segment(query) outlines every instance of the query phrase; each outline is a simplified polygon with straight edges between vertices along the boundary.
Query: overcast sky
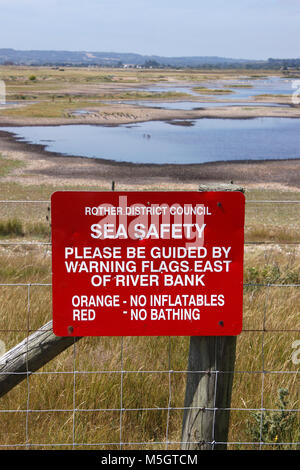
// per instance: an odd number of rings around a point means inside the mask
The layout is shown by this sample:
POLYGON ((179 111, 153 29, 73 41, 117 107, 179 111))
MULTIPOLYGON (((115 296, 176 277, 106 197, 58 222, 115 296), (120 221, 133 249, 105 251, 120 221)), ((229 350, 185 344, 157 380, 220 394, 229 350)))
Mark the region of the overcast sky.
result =
POLYGON ((214 55, 238 58, 261 59, 272 57, 300 57, 300 0, 67 0, 0 0, 0 48, 31 49, 132 52, 170 56, 214 55))

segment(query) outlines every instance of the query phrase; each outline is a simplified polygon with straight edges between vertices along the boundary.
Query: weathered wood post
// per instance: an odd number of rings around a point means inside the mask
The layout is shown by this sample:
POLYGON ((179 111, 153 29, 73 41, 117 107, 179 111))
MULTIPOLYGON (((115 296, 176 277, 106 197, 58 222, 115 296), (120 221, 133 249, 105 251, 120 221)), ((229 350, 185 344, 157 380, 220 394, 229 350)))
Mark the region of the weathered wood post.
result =
POLYGON ((58 337, 54 335, 52 328, 52 321, 50 321, 20 343, 0 357, 0 397, 2 397, 33 372, 37 370, 80 339, 79 337, 58 337))
MULTIPOLYGON (((182 433, 182 449, 205 450, 223 449, 227 448, 232 388, 235 362, 236 336, 207 336, 199 337, 194 336, 190 338, 188 366, 182 433), (218 442, 223 444, 214 444, 218 442)), ((199 191, 239 191, 244 192, 243 188, 230 184, 228 185, 200 186, 199 191)))

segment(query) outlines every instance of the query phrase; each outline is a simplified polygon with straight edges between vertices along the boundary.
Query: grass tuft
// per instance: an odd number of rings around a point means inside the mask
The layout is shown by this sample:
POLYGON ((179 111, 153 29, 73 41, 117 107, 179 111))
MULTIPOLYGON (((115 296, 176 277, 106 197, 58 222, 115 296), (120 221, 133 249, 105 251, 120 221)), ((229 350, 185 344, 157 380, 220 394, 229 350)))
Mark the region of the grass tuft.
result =
POLYGON ((1 153, 0 156, 0 177, 6 176, 11 173, 14 169, 18 168, 24 165, 23 163, 17 160, 14 160, 10 158, 4 157, 1 153))
POLYGON ((40 222, 33 222, 29 223, 23 222, 19 219, 15 218, 13 219, 9 219, 4 221, 0 221, 0 237, 22 237, 27 236, 35 238, 38 237, 43 238, 49 238, 50 234, 50 226, 44 223, 40 222))
POLYGON ((23 227, 21 221, 17 219, 9 219, 11 220, 4 221, 0 221, 0 236, 4 237, 11 236, 23 237, 24 235, 23 227))

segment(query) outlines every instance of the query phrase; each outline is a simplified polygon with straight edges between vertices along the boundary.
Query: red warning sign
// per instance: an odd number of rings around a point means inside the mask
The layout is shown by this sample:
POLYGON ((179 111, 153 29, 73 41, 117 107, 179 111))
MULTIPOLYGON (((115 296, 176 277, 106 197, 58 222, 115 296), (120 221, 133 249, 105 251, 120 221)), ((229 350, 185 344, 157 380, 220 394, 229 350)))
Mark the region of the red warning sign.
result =
POLYGON ((51 200, 52 232, 53 327, 56 336, 174 336, 237 335, 242 330, 243 278, 244 212, 245 201, 242 192, 68 192, 62 191, 53 193, 51 200))

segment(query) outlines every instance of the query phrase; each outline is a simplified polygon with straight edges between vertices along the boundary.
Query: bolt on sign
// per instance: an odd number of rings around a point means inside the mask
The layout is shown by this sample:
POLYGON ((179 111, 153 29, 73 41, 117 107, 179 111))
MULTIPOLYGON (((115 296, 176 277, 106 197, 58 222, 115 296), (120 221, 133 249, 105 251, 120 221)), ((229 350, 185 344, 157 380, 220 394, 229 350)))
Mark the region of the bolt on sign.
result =
POLYGON ((245 198, 240 192, 73 192, 58 191, 51 197, 52 231, 53 322, 54 333, 59 336, 181 336, 238 335, 242 328, 244 216, 245 198))

